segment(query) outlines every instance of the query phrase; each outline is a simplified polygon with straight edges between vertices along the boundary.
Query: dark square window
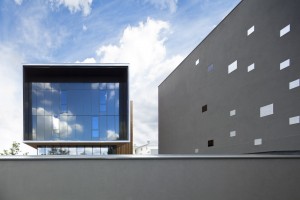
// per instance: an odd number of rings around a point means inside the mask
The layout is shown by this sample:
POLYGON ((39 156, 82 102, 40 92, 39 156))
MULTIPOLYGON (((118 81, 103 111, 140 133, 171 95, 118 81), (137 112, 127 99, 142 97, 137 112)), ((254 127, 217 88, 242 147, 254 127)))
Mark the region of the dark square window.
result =
POLYGON ((205 106, 202 106, 202 112, 206 112, 207 110, 207 105, 203 105, 205 106))
POLYGON ((208 66, 208 72, 209 72, 213 71, 214 65, 212 64, 208 66))
POLYGON ((208 140, 208 147, 214 146, 214 140, 208 140))

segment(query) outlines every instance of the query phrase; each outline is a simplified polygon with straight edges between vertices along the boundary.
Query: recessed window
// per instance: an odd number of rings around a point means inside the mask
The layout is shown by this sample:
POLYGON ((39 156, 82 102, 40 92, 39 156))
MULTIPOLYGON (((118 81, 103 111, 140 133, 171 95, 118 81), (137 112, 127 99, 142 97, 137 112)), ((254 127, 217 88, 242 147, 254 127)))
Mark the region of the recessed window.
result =
POLYGON ((203 105, 205 106, 202 106, 202 113, 207 111, 207 105, 203 105))
POLYGON ((252 64, 248 66, 247 71, 249 72, 255 69, 255 63, 252 63, 252 64))
POLYGON ((236 70, 237 68, 237 60, 235 61, 229 65, 228 66, 228 74, 236 70))
POLYGON ((281 37, 288 33, 289 31, 290 33, 290 24, 286 26, 280 30, 280 37, 281 37))
POLYGON ((280 63, 280 70, 281 70, 290 66, 290 59, 288 59, 280 63))
POLYGON ((254 140, 254 145, 262 145, 262 139, 260 138, 254 140))
POLYGON ((289 88, 290 90, 295 88, 298 87, 299 87, 300 83, 300 79, 296 79, 298 80, 295 80, 289 83, 289 88))
POLYGON ((253 25, 252 27, 248 29, 247 33, 247 37, 248 36, 254 32, 255 28, 253 25))
POLYGON ((236 135, 236 131, 230 131, 230 137, 235 137, 236 135))
POLYGON ((273 104, 268 104, 270 105, 265 105, 267 106, 260 107, 260 117, 263 117, 274 114, 273 109, 273 104))
POLYGON ((214 146, 214 140, 208 140, 208 147, 214 146))
POLYGON ((208 72, 211 72, 213 70, 214 66, 213 64, 212 64, 208 66, 208 72))
POLYGON ((236 115, 236 110, 231 110, 230 112, 230 116, 232 116, 236 115))
POLYGON ((297 124, 300 123, 300 116, 297 116, 289 118, 289 125, 297 124))
POLYGON ((198 65, 199 64, 199 60, 198 58, 195 62, 195 65, 198 65))

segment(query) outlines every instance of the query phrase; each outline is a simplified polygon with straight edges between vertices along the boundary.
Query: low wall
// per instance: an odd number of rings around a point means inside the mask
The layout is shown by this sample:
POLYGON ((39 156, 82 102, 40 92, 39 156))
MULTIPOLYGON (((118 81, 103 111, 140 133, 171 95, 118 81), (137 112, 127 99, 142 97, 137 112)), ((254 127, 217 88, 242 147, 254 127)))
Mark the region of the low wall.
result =
POLYGON ((145 157, 137 156, 78 157, 62 156, 39 157, 35 156, 9 157, 0 157, 0 200, 88 200, 92 199, 111 200, 207 200, 229 199, 250 200, 256 199, 287 200, 300 199, 300 156, 276 156, 256 155, 234 156, 166 156, 149 156, 145 157))

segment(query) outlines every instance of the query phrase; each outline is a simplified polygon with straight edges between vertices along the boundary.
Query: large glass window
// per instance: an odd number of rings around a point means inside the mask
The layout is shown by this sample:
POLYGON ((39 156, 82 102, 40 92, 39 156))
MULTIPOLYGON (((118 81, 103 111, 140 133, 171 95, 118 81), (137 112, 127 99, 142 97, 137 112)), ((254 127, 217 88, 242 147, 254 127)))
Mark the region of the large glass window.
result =
MULTIPOLYGON (((31 127, 33 140, 80 140, 87 141, 96 140, 103 141, 126 140, 127 131, 124 129, 122 133, 120 134, 120 124, 127 124, 127 119, 124 114, 124 108, 120 110, 120 102, 126 102, 125 97, 121 97, 120 89, 122 84, 120 83, 32 83, 31 106, 32 114, 31 127), (119 138, 121 135, 125 138, 119 138)), ((45 154, 49 154, 48 150, 45 154)))
POLYGON ((108 145, 110 146, 85 146, 87 147, 79 146, 73 146, 69 147, 59 146, 38 146, 37 150, 37 154, 40 155, 99 155, 116 154, 116 146, 108 145))

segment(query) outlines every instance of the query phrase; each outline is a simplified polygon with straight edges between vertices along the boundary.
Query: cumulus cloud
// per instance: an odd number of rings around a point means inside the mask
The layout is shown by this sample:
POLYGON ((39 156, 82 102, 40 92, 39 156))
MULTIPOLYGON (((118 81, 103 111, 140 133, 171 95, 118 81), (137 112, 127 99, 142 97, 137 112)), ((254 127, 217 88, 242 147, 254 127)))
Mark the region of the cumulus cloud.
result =
MULTIPOLYGON (((41 126, 50 127, 53 129, 54 133, 59 134, 59 137, 64 138, 71 136, 74 132, 76 129, 76 133, 82 133, 83 131, 83 125, 76 123, 76 118, 73 114, 73 113, 69 111, 65 113, 62 113, 59 117, 55 116, 52 112, 40 107, 37 108, 32 108, 33 113, 37 112, 37 116, 38 115, 52 116, 50 118, 46 116, 45 120, 41 126)), ((33 130, 33 135, 35 135, 37 130, 33 130)), ((39 126, 38 123, 37 126, 39 126)))
POLYGON ((58 7, 62 5, 68 8, 71 13, 74 13, 82 11, 82 14, 85 16, 89 15, 91 11, 91 8, 92 0, 50 0, 50 2, 58 7))
POLYGON ((155 6, 160 8, 161 9, 169 9, 171 13, 174 13, 175 12, 177 8, 177 4, 178 0, 145 0, 145 2, 152 4, 155 6))
POLYGON ((119 136, 116 132, 115 134, 115 131, 111 130, 107 130, 107 140, 111 140, 111 141, 116 140, 120 137, 119 136))
POLYGON ((169 22, 148 18, 146 22, 141 22, 136 26, 128 26, 124 31, 118 43, 119 44, 110 44, 99 47, 96 53, 99 57, 99 61, 105 63, 130 63, 130 92, 131 98, 134 102, 134 143, 142 144, 149 140, 153 141, 157 141, 158 129, 158 86, 184 58, 180 55, 176 55, 171 57, 167 57, 167 50, 165 44, 168 35, 171 31, 169 22))

